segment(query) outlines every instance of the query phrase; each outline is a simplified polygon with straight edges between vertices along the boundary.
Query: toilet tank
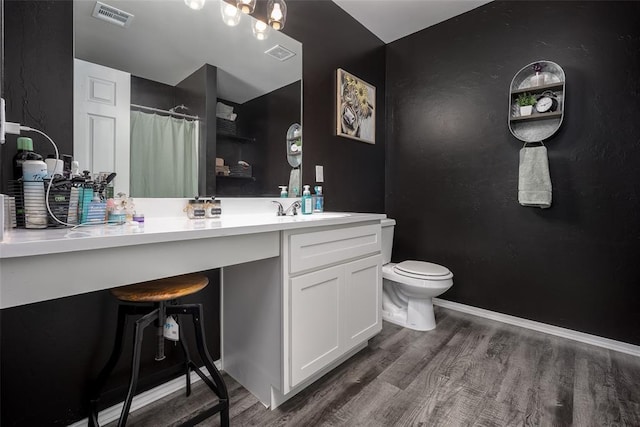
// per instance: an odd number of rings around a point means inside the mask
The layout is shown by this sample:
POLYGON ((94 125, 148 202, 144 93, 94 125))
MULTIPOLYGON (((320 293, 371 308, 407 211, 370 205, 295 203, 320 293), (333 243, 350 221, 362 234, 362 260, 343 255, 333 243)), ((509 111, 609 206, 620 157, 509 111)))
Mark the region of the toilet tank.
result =
POLYGON ((381 240, 382 248, 382 263, 385 264, 391 262, 394 228, 396 221, 388 218, 381 220, 382 234, 381 240))

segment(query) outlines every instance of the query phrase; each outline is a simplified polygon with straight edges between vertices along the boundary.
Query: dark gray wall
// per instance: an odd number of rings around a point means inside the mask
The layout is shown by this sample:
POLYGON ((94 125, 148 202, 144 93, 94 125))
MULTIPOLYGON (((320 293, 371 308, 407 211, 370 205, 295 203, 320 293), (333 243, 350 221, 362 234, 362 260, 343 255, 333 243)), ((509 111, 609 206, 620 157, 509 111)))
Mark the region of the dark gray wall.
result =
POLYGON ((267 94, 249 101, 242 105, 242 115, 240 125, 246 128, 249 136, 256 139, 255 148, 252 154, 254 155, 253 172, 256 179, 255 188, 255 195, 269 195, 273 197, 279 197, 278 186, 283 185, 288 185, 290 168, 286 158, 286 137, 289 126, 300 121, 301 82, 298 81, 267 94))
MULTIPOLYGON (((72 1, 4 1, 4 76, 2 93, 7 103, 7 120, 45 131, 57 144, 61 154, 73 154, 72 142, 73 138, 73 43, 60 43, 61 40, 73 40, 72 1)), ((5 190, 12 173, 11 161, 17 150, 16 135, 8 135, 6 144, 0 146, 0 189, 5 190)), ((24 135, 31 137, 34 142, 34 150, 44 156, 55 153, 49 142, 40 135, 31 132, 24 135)))
POLYGON ((289 13, 284 32, 302 42, 303 48, 303 184, 313 185, 315 181, 315 165, 324 165, 325 182, 323 188, 325 196, 325 210, 334 210, 368 212, 384 212, 385 118, 385 45, 334 3, 328 0, 301 0, 287 2, 289 13), (335 136, 335 81, 337 68, 342 68, 376 87, 376 144, 373 145, 335 136))
MULTIPOLYGON (((384 45, 331 1, 289 1, 289 18, 286 31, 304 44, 304 112, 305 182, 313 184, 313 164, 325 164, 327 209, 383 212, 384 206, 384 45), (378 87, 378 143, 373 146, 333 136, 334 78, 338 66, 378 87)), ((111 348, 115 323, 116 302, 108 292, 96 292, 2 311, 0 338, 0 404, 2 408, 0 425, 7 426, 67 425, 86 416, 85 400, 87 382, 96 376, 111 348)), ((73 42, 72 5, 70 1, 5 1, 5 30, 12 38, 5 38, 5 75, 3 92, 11 103, 9 119, 43 129, 58 141, 63 153, 72 153, 73 117, 73 42)), ((210 272, 213 283, 206 290, 194 295, 192 300, 204 301, 209 350, 214 358, 219 357, 219 288, 215 272, 210 272)), ((141 389, 152 387, 174 376, 175 353, 161 364, 153 362, 152 348, 148 348, 143 368, 141 389)), ((2 171, 11 170, 10 163, 15 150, 15 138, 1 148, 2 171)), ((113 390, 126 382, 127 360, 122 360, 108 389, 113 390)), ((113 403, 125 395, 123 391, 108 395, 104 404, 113 403)), ((214 95, 206 110, 216 109, 214 95)), ((69 280, 90 281, 90 277, 74 277, 69 280)), ((34 138, 36 147, 46 147, 45 143, 34 138)), ((61 266, 61 271, 68 270, 70 266, 61 266)))
POLYGON ((444 264, 454 272, 454 286, 442 297, 454 301, 640 345, 640 216, 640 30, 640 2, 510 2, 494 2, 387 46, 388 141, 386 212, 397 219, 394 260, 419 259, 444 264), (518 152, 522 145, 507 129, 508 92, 512 76, 524 65, 542 59, 554 61, 564 68, 567 78, 565 116, 561 130, 547 142, 553 188, 553 206, 548 210, 520 207, 517 201, 518 152))

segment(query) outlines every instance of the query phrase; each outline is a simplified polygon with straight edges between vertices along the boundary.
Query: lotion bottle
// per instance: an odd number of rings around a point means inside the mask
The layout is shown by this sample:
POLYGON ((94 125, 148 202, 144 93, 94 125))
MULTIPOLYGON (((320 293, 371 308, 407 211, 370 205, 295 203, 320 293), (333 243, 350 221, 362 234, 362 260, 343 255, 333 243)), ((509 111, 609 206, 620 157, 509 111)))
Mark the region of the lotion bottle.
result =
POLYGON ((313 202, 312 197, 310 191, 310 186, 308 185, 304 185, 304 189, 302 198, 301 203, 302 201, 302 214, 312 214, 313 210, 313 202))

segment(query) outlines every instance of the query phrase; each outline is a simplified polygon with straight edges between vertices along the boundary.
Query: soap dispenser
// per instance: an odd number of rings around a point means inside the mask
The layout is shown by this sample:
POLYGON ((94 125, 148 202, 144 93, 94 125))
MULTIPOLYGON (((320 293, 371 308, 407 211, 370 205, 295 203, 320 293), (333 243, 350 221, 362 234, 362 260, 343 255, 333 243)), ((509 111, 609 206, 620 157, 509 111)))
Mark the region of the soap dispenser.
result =
POLYGON ((280 190, 280 198, 286 198, 288 197, 287 186, 279 186, 280 190))
POLYGON ((308 185, 304 185, 304 189, 302 198, 301 203, 302 201, 302 214, 312 214, 313 210, 313 202, 310 190, 310 186, 308 185))

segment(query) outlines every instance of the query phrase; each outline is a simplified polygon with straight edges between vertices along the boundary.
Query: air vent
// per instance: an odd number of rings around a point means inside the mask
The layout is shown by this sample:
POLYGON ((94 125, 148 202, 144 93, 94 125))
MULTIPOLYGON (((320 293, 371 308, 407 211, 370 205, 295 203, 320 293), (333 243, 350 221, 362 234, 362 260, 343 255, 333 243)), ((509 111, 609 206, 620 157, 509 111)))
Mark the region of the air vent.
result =
POLYGON ((134 15, 103 3, 98 1, 94 9, 92 16, 105 21, 111 23, 120 27, 129 27, 134 17, 134 15))
POLYGON ((268 55, 280 61, 285 61, 291 58, 297 54, 284 47, 280 45, 277 45, 264 52, 268 55))

